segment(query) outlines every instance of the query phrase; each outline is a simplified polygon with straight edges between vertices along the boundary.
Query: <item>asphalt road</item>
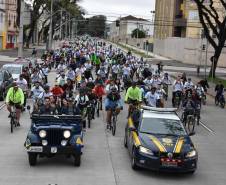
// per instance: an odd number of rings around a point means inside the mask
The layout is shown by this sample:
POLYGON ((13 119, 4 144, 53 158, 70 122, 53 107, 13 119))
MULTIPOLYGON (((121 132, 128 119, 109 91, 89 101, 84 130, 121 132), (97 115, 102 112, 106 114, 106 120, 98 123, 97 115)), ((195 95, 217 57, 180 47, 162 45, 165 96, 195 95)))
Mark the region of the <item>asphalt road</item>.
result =
MULTIPOLYGON (((73 166, 72 159, 67 159, 64 157, 38 159, 38 164, 34 167, 29 166, 26 152, 23 146, 30 123, 28 112, 23 113, 20 128, 16 129, 14 133, 10 135, 9 119, 7 118, 8 114, 5 107, 0 111, 0 173, 0 185, 47 185, 51 184, 64 185, 145 185, 192 185, 225 185, 226 177, 225 175, 226 165, 225 157, 226 153, 226 139, 225 110, 215 107, 213 103, 213 99, 209 98, 208 105, 203 107, 202 116, 202 121, 214 132, 210 132, 202 126, 197 127, 196 135, 192 138, 199 153, 199 160, 197 172, 194 175, 158 173, 146 170, 132 171, 130 164, 130 159, 127 151, 123 145, 124 129, 126 122, 127 109, 126 106, 119 116, 118 125, 115 138, 105 130, 105 115, 102 111, 100 118, 96 119, 92 122, 91 129, 87 129, 84 140, 85 147, 84 147, 81 166, 77 168, 73 166)), ((54 74, 50 74, 50 81, 54 80, 54 74)))

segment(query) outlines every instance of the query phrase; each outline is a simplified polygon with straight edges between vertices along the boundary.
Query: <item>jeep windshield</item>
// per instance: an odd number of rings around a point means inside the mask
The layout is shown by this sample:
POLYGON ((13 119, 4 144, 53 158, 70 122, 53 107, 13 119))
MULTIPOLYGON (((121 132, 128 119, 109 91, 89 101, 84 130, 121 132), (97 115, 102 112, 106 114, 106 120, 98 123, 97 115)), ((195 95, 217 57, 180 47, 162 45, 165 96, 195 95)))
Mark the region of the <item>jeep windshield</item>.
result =
POLYGON ((185 130, 180 121, 180 120, 169 119, 155 118, 143 118, 142 122, 140 126, 140 132, 150 134, 168 135, 172 135, 181 136, 187 135, 185 130))
POLYGON ((81 122, 81 116, 76 116, 62 115, 64 116, 60 115, 32 115, 31 120, 32 118, 33 123, 38 124, 46 124, 44 125, 49 124, 80 124, 81 122))

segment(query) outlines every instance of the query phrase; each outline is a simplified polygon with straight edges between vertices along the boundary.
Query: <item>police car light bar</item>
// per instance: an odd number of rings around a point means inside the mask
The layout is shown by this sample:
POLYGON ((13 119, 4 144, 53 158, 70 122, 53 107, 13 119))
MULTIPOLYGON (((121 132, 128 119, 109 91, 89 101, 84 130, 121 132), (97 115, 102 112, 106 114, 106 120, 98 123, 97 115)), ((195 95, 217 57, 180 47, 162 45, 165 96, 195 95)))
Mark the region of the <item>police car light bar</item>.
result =
POLYGON ((176 112, 177 110, 177 108, 159 108, 147 106, 142 105, 141 108, 141 109, 146 110, 160 112, 176 112))

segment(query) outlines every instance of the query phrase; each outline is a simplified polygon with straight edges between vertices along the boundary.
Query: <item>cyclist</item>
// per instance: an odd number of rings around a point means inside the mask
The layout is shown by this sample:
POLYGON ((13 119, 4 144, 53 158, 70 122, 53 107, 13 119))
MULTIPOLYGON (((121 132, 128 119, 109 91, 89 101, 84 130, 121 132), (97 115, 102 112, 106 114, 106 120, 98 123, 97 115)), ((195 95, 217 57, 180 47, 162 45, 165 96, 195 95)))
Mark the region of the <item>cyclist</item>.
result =
POLYGON ((183 84, 180 76, 178 76, 176 80, 175 80, 173 84, 173 88, 172 103, 173 107, 175 107, 175 99, 176 95, 178 95, 181 101, 183 89, 183 84))
POLYGON ((150 106, 151 107, 157 107, 159 103, 160 99, 159 95, 156 93, 156 87, 152 87, 150 91, 146 93, 148 94, 145 95, 145 101, 146 105, 150 106))
POLYGON ((88 97, 83 89, 82 88, 79 92, 79 93, 75 98, 75 103, 74 101, 75 107, 76 107, 80 110, 84 123, 83 121, 83 126, 85 129, 86 125, 86 120, 85 122, 86 114, 86 107, 87 107, 89 102, 89 98, 88 97))
POLYGON ((101 83, 97 83, 97 84, 92 91, 94 91, 92 92, 96 95, 97 99, 98 101, 99 99, 100 105, 100 110, 102 110, 102 98, 105 94, 105 92, 102 84, 101 83))
POLYGON ((20 89, 22 89, 22 90, 24 94, 24 102, 22 110, 23 109, 24 112, 24 107, 26 106, 26 102, 28 89, 28 84, 26 79, 22 77, 24 76, 23 75, 22 73, 19 77, 19 78, 16 82, 20 89))
POLYGON ((36 101, 39 97, 44 91, 44 89, 40 86, 40 82, 36 81, 34 86, 31 90, 31 96, 34 102, 36 102, 36 101))
POLYGON ((220 99, 223 94, 224 96, 224 86, 222 82, 223 81, 219 81, 219 83, 215 86, 215 90, 216 94, 215 99, 219 102, 220 99))
POLYGON ((55 82, 55 86, 51 89, 51 93, 52 92, 54 97, 61 97, 62 96, 64 92, 62 88, 60 87, 58 82, 55 82))
POLYGON ((172 83, 169 75, 167 74, 169 73, 164 73, 164 75, 161 82, 162 82, 163 88, 166 93, 165 101, 166 100, 168 99, 168 86, 171 85, 172 85, 172 83))
POLYGON ((192 94, 189 93, 187 98, 184 102, 182 108, 183 106, 184 112, 184 116, 182 121, 185 122, 187 121, 187 117, 188 115, 192 115, 194 114, 196 109, 196 105, 192 98, 192 94))
POLYGON ((134 82, 133 82, 131 87, 129 87, 126 93, 125 100, 125 102, 131 104, 129 105, 128 114, 128 118, 130 115, 130 113, 132 109, 134 104, 136 104, 140 102, 142 102, 142 93, 140 88, 136 86, 138 85, 135 85, 138 83, 134 82))
POLYGON ((193 81, 192 83, 191 78, 188 78, 188 82, 187 80, 184 85, 185 92, 186 98, 188 94, 188 93, 192 93, 192 90, 194 86, 193 81))
POLYGON ((24 94, 22 89, 20 88, 19 87, 16 82, 14 82, 12 87, 8 90, 6 98, 6 101, 7 109, 10 113, 9 118, 10 116, 11 118, 12 108, 10 107, 15 106, 16 110, 16 122, 17 126, 20 126, 20 120, 21 110, 24 103, 24 94))
POLYGON ((120 112, 120 108, 121 110, 123 106, 122 105, 122 101, 120 95, 115 87, 112 87, 109 94, 107 96, 105 100, 105 109, 107 113, 106 121, 107 123, 107 129, 109 129, 111 124, 112 112, 115 108, 116 113, 119 114, 120 112))

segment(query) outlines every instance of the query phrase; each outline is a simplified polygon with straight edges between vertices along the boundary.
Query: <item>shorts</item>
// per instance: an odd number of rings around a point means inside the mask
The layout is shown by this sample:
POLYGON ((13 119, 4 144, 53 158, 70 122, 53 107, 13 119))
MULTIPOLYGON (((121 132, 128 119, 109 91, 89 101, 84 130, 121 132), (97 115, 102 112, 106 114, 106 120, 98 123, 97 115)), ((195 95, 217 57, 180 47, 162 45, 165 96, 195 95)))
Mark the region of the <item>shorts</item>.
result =
POLYGON ((16 109, 22 109, 22 105, 19 103, 13 103, 11 100, 9 103, 10 106, 15 106, 16 109))
POLYGON ((136 105, 140 102, 137 100, 133 100, 129 98, 128 100, 128 104, 131 104, 136 105))
POLYGON ((111 101, 107 99, 105 101, 105 111, 107 111, 119 108, 121 107, 119 106, 117 101, 111 101))

